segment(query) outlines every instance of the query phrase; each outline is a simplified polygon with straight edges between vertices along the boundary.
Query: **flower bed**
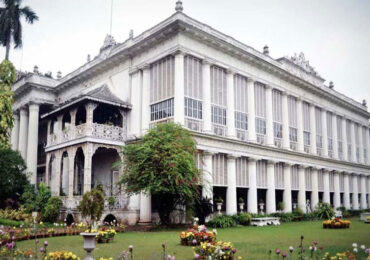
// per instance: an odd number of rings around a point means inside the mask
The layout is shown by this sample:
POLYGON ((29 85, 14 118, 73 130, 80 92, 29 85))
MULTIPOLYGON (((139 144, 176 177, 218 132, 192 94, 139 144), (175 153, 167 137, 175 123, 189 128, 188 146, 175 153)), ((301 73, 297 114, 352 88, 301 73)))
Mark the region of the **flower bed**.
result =
POLYGON ((111 228, 107 229, 105 228, 103 228, 98 231, 99 234, 96 236, 95 241, 96 239, 97 243, 108 243, 113 241, 115 236, 116 232, 115 230, 111 228))
POLYGON ((339 218, 334 218, 333 220, 329 220, 323 221, 323 228, 339 229, 348 228, 350 227, 350 223, 352 223, 348 220, 344 220, 339 218))
MULTIPOLYGON (((236 259, 235 255, 237 251, 233 246, 234 245, 230 242, 226 242, 218 241, 218 242, 214 244, 203 242, 201 242, 200 246, 199 246, 194 249, 194 258, 197 259, 204 259, 225 260, 231 260, 236 259)), ((242 257, 238 257, 239 260, 242 257)))
POLYGON ((214 244, 216 239, 217 231, 214 229, 213 231, 209 231, 206 226, 202 225, 198 226, 194 224, 194 227, 180 233, 180 239, 181 245, 188 246, 195 246, 199 245, 203 242, 214 244))

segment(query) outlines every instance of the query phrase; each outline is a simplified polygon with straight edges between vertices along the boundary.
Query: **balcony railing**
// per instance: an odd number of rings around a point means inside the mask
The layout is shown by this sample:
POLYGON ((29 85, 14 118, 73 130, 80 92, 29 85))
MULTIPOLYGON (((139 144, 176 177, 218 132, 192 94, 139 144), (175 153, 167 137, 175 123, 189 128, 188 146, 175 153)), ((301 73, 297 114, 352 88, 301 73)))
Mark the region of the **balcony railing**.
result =
POLYGON ((247 141, 248 139, 248 132, 245 130, 240 129, 236 129, 236 135, 239 140, 243 141, 247 141))
POLYGON ((124 128, 116 126, 111 125, 99 124, 96 123, 88 124, 87 123, 64 129, 61 133, 57 134, 50 134, 48 140, 47 146, 50 146, 70 141, 76 139, 86 137, 92 137, 100 139, 104 139, 114 141, 124 141, 126 138, 126 133, 124 128))

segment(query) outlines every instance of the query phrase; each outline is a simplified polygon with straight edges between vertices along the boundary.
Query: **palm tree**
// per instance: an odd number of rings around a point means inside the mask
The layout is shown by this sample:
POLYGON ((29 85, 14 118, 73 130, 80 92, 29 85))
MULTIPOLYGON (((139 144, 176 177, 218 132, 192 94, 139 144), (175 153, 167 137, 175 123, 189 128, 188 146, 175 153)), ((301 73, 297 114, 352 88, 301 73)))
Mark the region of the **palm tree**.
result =
POLYGON ((15 45, 14 48, 18 48, 22 46, 22 25, 20 19, 23 16, 28 24, 33 24, 33 22, 38 20, 38 16, 35 13, 29 6, 21 7, 22 0, 0 0, 6 7, 0 7, 0 44, 6 47, 6 52, 5 59, 8 60, 9 58, 9 52, 12 39, 15 45))

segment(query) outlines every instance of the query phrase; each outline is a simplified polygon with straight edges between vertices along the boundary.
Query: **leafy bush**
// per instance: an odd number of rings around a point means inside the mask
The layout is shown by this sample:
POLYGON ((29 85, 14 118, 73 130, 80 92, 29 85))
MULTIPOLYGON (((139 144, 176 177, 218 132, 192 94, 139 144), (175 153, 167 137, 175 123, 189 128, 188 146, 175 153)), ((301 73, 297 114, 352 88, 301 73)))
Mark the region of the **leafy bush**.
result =
POLYGON ((20 227, 22 224, 24 227, 28 227, 29 225, 29 223, 28 222, 16 221, 17 220, 4 219, 0 218, 0 225, 12 227, 20 227))
POLYGON ((41 217, 42 221, 52 223, 56 222, 56 219, 57 221, 59 215, 60 209, 62 206, 62 202, 60 198, 58 197, 50 197, 47 203, 42 211, 41 217))
POLYGON ((218 216, 214 216, 214 218, 210 221, 209 221, 207 225, 210 227, 217 228, 227 228, 236 226, 237 224, 232 216, 220 215, 216 215, 218 216))
POLYGON ((335 213, 331 205, 327 203, 319 203, 316 208, 315 211, 318 219, 330 219, 335 216, 335 213))
POLYGON ((271 214, 272 217, 276 217, 280 218, 280 221, 283 222, 289 222, 293 221, 293 217, 294 217, 293 213, 275 213, 271 214))
POLYGON ((22 205, 18 210, 7 208, 3 210, 0 210, 0 219, 4 219, 20 221, 25 221, 23 220, 31 221, 32 219, 31 215, 26 213, 25 209, 22 205))
POLYGON ((236 214, 232 216, 232 217, 237 224, 246 226, 250 225, 252 217, 251 214, 245 212, 241 212, 243 213, 236 214))
POLYGON ((46 183, 40 183, 38 190, 34 185, 29 185, 25 188, 25 192, 22 194, 21 199, 26 210, 26 212, 30 213, 34 211, 41 212, 47 203, 49 199, 51 196, 51 192, 49 188, 44 184, 46 183))
POLYGON ((82 217, 89 217, 88 222, 89 230, 91 230, 92 225, 101 218, 104 208, 104 197, 103 192, 97 189, 93 189, 90 191, 85 193, 83 196, 82 200, 79 205, 78 208, 82 215, 82 217))

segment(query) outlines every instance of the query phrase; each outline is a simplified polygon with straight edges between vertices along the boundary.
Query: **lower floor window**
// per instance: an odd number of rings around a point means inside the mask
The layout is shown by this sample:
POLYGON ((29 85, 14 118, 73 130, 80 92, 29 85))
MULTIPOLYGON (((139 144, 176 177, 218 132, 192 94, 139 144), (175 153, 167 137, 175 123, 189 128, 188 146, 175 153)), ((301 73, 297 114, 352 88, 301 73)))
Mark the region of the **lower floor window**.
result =
POLYGON ((278 122, 274 122, 273 124, 274 130, 274 137, 277 138, 282 138, 282 124, 278 122))
POLYGON ((246 113, 240 112, 235 111, 235 126, 237 129, 248 130, 248 115, 246 113))
POLYGON ((306 146, 310 146, 310 132, 304 131, 303 133, 304 141, 304 145, 306 146))
POLYGON ((289 127, 289 137, 290 141, 295 142, 297 142, 297 128, 291 127, 289 127))
POLYGON ((261 118, 256 118, 256 133, 259 134, 265 135, 266 133, 266 120, 261 118))
POLYGON ((226 125, 226 108, 223 108, 218 106, 212 105, 212 123, 223 125, 226 125))
POLYGON ((172 98, 151 105, 150 107, 151 113, 151 121, 156 121, 164 118, 171 117, 174 115, 174 99, 172 98))

